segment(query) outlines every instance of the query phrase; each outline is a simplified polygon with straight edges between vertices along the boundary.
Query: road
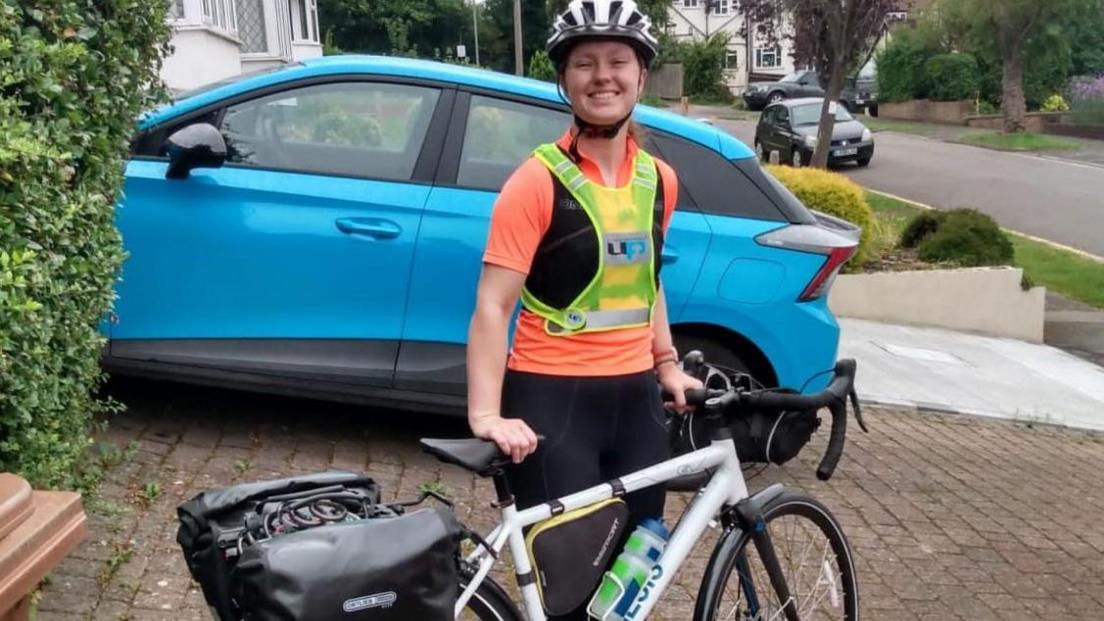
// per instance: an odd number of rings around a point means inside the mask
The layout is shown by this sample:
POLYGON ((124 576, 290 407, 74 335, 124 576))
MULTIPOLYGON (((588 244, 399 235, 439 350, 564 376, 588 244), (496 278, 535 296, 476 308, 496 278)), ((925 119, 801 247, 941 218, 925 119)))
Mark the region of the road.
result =
MULTIPOLYGON (((950 143, 893 132, 879 132, 876 136, 876 151, 872 164, 864 170, 848 164, 838 170, 864 186, 934 206, 947 207, 973 207, 992 216, 1004 227, 1074 247, 1104 257, 1104 167, 1026 154, 1008 153, 950 143)), ((749 121, 716 120, 715 124, 751 146, 754 138, 754 124, 749 121)))

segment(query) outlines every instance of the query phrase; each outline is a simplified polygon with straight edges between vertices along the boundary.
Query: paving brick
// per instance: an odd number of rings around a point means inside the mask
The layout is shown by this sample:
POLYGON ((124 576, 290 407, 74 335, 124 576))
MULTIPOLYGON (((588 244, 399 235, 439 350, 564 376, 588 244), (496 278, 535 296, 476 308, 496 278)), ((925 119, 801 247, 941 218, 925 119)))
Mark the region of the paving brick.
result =
MULTIPOLYGON (((1104 540, 1097 516, 1104 512, 1104 480, 1084 474, 1104 471, 1104 442, 1078 431, 1031 429, 1007 422, 923 414, 869 406, 872 434, 853 434, 836 476, 828 483, 817 481, 812 472, 824 448, 825 434, 817 434, 807 450, 784 467, 770 467, 748 482, 753 491, 778 481, 814 495, 833 510, 852 543, 865 617, 873 619, 973 619, 1104 619, 1104 540), (1066 499, 1060 515, 1055 515, 1054 497, 1066 499)), ((362 408, 159 384, 153 389, 136 382, 117 397, 130 406, 98 439, 123 447, 136 438, 142 443, 132 458, 109 471, 102 496, 122 510, 92 516, 91 534, 45 587, 39 619, 208 619, 209 613, 176 548, 174 507, 199 491, 240 481, 335 467, 364 470, 382 485, 385 500, 413 497, 427 481, 443 485, 455 501, 458 515, 484 533, 497 521, 490 482, 437 462, 416 447, 419 435, 454 436, 464 431, 456 419, 373 412, 368 423, 362 408), (105 585, 98 580, 103 566, 125 544, 133 551, 105 585), (148 481, 158 481, 163 494, 147 506, 135 501, 135 492, 148 481)), ((652 619, 689 619, 716 532, 712 531, 694 549, 652 619)), ((666 514, 673 523, 693 496, 671 493, 666 514)), ((515 595, 508 559, 491 573, 515 595)))

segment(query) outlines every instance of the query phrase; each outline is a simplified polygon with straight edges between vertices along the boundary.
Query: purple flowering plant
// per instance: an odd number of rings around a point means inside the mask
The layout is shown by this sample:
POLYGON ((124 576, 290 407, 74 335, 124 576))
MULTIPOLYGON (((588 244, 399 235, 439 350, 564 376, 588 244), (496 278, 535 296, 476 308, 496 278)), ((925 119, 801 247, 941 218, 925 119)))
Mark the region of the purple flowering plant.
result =
POLYGON ((1078 120, 1083 123, 1104 125, 1104 74, 1093 76, 1080 76, 1071 80, 1068 87, 1069 103, 1078 120))

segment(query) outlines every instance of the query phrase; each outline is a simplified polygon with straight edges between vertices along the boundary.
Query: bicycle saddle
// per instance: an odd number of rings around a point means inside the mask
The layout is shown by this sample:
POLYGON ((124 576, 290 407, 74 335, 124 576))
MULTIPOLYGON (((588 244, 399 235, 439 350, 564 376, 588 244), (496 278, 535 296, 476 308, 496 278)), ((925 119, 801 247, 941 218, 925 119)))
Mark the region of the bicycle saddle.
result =
POLYGON ((501 453, 494 442, 476 438, 456 439, 442 439, 422 438, 419 443, 425 451, 444 462, 460 466, 481 476, 490 476, 503 467, 511 462, 509 457, 501 453))

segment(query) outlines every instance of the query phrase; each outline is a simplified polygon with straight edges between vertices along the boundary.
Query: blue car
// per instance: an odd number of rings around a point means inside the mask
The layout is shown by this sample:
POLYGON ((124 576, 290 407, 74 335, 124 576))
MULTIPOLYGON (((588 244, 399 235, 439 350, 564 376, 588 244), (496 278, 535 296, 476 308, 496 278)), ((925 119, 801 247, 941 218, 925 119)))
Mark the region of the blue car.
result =
MULTIPOLYGON (((103 362, 110 372, 433 411, 456 412, 464 407, 466 338, 493 203, 503 182, 536 145, 558 138, 572 120, 554 85, 493 72, 432 62, 383 57, 339 56, 316 59, 209 87, 152 112, 142 120, 127 167, 125 193, 116 218, 130 256, 123 267, 115 312, 103 328, 110 341, 103 362)), ((636 116, 648 133, 644 148, 669 162, 680 175, 679 203, 663 253, 663 282, 679 351, 702 349, 710 361, 748 370, 763 383, 813 391, 825 385, 836 358, 839 330, 825 300, 835 274, 855 250, 859 231, 847 223, 811 212, 761 168, 751 149, 710 125, 642 106, 636 116)))

